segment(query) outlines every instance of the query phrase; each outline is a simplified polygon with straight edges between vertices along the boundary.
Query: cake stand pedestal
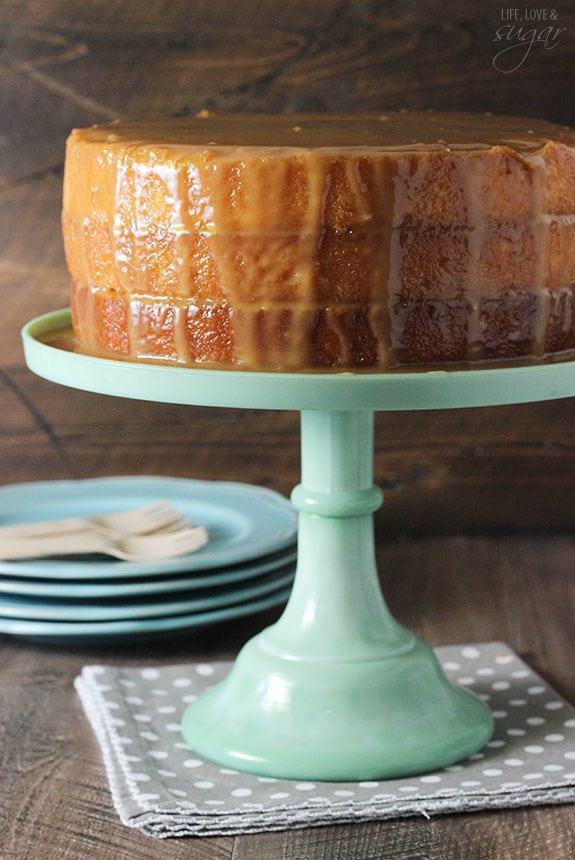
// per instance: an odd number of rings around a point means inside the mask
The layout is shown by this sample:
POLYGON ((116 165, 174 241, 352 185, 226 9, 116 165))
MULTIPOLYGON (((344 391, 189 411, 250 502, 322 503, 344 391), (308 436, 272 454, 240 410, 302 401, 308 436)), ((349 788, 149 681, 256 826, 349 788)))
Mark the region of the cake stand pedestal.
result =
POLYGON ((394 620, 382 596, 375 560, 372 515, 382 502, 382 494, 373 484, 373 414, 375 410, 407 410, 494 405, 567 397, 575 394, 575 362, 568 361, 487 369, 375 374, 353 373, 286 374, 194 369, 95 358, 66 350, 60 333, 70 325, 69 311, 60 311, 31 321, 23 331, 26 359, 32 371, 55 382, 105 394, 172 403, 301 411, 302 480, 291 496, 299 512, 298 566, 291 596, 280 620, 246 643, 226 679, 191 703, 182 718, 184 739, 199 754, 229 767, 272 777, 320 780, 362 780, 398 777, 447 766, 476 752, 490 737, 494 723, 488 707, 478 698, 448 681, 429 646, 394 620))

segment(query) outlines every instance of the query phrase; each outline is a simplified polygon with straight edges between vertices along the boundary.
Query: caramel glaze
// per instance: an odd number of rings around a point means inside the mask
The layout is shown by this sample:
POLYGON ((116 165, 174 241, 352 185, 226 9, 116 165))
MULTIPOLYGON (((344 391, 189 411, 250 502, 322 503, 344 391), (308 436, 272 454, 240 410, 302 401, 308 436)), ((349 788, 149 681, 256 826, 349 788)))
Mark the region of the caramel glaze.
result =
POLYGON ((380 115, 203 116, 143 123, 115 123, 72 132, 67 144, 63 215, 65 247, 72 280, 72 308, 76 334, 83 350, 132 358, 270 369, 300 370, 326 367, 387 369, 404 365, 535 357, 575 348, 575 131, 543 121, 485 115, 398 112, 380 115))

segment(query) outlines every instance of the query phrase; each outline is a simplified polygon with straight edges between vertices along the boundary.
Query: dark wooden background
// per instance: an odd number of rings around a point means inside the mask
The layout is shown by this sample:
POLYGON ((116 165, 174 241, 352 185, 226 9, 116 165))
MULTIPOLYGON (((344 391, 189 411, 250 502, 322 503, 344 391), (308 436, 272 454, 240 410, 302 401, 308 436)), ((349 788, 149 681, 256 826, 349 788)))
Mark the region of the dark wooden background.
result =
MULTIPOLYGON (((507 4, 490 0, 371 2, 239 0, 124 0, 1 0, 0 15, 0 482, 141 473, 252 481, 288 494, 299 476, 298 415, 289 413, 202 409, 129 402, 63 389, 34 377, 24 366, 18 330, 28 318, 68 304, 68 285, 59 224, 64 145, 69 129, 115 118, 174 115, 205 109, 239 112, 350 111, 420 108, 484 110, 538 116, 575 126, 575 2, 564 0, 552 8, 535 1, 525 7, 556 12, 556 19, 531 26, 562 28, 555 47, 537 42, 516 70, 505 73, 494 68, 493 57, 507 43, 493 42, 507 4)), ((574 401, 496 408, 378 415, 376 438, 376 480, 386 491, 386 504, 376 516, 378 555, 389 601, 398 618, 434 644, 504 638, 571 699, 575 699, 573 626, 575 477, 574 401)), ((574 808, 532 810, 247 837, 161 843, 140 837, 124 829, 113 812, 99 754, 70 686, 83 661, 145 662, 232 655, 246 638, 272 618, 270 614, 164 643, 85 651, 29 645, 0 636, 0 854, 1 858, 80 857, 323 858, 569 858, 575 855, 574 808)))

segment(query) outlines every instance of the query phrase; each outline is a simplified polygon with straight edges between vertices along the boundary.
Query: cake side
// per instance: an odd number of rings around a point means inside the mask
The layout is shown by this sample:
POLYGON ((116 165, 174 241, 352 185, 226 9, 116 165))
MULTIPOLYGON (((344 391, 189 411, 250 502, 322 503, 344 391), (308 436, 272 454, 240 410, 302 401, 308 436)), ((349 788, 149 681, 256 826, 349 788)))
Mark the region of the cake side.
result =
MULTIPOLYGON (((73 283, 72 302, 77 338, 88 351, 109 352, 131 358, 161 358, 185 364, 201 362, 268 369, 308 369, 316 367, 361 367, 383 369, 404 364, 540 355, 573 347, 573 290, 575 271, 575 134, 534 120, 521 136, 502 121, 499 136, 493 137, 496 120, 490 116, 488 126, 492 143, 438 142, 391 144, 382 131, 379 144, 335 147, 323 127, 318 146, 254 146, 184 143, 185 130, 179 120, 176 134, 163 126, 145 125, 145 135, 118 124, 72 133, 67 146, 63 217, 66 252, 73 283)), ((332 118, 339 136, 370 127, 374 117, 332 118)), ((408 138, 410 114, 393 116, 394 140, 408 138)), ((314 118, 289 117, 290 129, 314 125, 314 118)), ((202 118, 188 120, 189 137, 201 135, 202 118)), ((286 118, 267 117, 265 124, 281 123, 285 133, 286 118)), ((250 117, 244 117, 244 134, 249 134, 250 117)), ((465 118, 480 129, 480 118, 465 118)), ((445 128, 450 119, 438 115, 445 128)))

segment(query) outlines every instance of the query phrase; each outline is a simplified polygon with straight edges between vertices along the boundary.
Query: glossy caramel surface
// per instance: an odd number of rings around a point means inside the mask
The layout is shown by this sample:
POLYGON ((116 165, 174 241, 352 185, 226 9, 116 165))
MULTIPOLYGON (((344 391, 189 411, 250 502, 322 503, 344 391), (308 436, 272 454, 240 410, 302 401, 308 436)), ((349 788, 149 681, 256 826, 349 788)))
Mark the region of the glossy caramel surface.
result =
POLYGON ((155 121, 111 123, 73 131, 73 135, 84 143, 131 145, 155 145, 197 147, 239 147, 249 150, 256 148, 346 149, 373 148, 390 152, 453 151, 474 151, 499 146, 506 146, 518 152, 533 152, 551 141, 558 141, 570 146, 575 146, 575 132, 569 128, 539 119, 458 112, 394 111, 378 114, 210 114, 206 112, 193 116, 160 119, 155 121))

